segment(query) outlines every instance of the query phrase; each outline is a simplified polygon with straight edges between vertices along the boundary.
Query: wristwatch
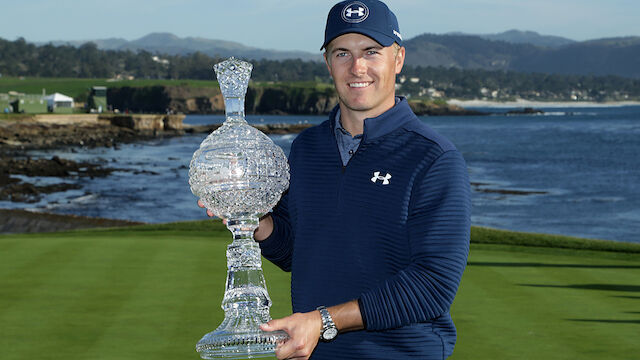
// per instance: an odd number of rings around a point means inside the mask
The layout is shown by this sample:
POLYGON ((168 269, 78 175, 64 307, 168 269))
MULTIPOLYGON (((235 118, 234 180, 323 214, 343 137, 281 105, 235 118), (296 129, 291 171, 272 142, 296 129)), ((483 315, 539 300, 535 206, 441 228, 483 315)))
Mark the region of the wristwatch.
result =
POLYGON ((338 330, 329 312, 325 306, 321 306, 316 309, 320 312, 322 319, 322 328, 321 332, 320 339, 324 341, 330 341, 336 338, 337 334, 338 334, 338 330))

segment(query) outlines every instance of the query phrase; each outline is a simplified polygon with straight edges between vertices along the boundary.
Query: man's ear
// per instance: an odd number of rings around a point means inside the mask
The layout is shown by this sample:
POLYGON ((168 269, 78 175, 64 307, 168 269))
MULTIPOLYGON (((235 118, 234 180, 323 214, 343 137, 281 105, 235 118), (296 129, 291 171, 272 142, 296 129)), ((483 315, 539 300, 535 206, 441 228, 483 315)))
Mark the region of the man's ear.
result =
POLYGON ((323 55, 325 63, 325 64, 327 67, 327 69, 331 75, 331 69, 330 62, 328 58, 328 53, 326 50, 323 55))
POLYGON ((405 59, 405 48, 401 46, 397 53, 395 58, 396 66, 396 74, 400 73, 403 67, 405 59))

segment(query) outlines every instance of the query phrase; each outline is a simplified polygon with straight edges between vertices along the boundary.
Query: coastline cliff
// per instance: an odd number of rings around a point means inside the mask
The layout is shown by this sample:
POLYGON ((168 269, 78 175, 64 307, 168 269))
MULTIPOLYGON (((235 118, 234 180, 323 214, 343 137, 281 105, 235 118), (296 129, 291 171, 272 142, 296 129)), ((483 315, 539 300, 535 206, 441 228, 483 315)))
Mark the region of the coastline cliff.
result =
MULTIPOLYGON (((199 114, 224 114, 224 101, 218 87, 194 87, 186 86, 161 86, 108 88, 108 103, 115 109, 137 113, 166 113, 199 114)), ((329 86, 274 84, 256 86, 250 85, 245 98, 245 113, 250 114, 307 115, 319 115, 328 114, 338 102, 338 97, 333 87, 329 86)), ((459 106, 450 105, 443 101, 410 100, 410 104, 416 114, 433 116, 444 115, 478 115, 483 113, 467 110, 459 106)))

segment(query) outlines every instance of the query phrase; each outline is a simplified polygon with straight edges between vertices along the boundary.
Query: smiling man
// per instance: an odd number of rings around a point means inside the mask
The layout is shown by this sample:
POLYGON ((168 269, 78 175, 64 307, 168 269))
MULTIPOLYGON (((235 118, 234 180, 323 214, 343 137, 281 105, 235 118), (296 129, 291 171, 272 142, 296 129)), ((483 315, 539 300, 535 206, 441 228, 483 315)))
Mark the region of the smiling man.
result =
POLYGON ((457 333, 449 312, 465 267, 469 248, 470 216, 469 185, 466 166, 460 152, 447 140, 426 126, 411 110, 405 98, 395 96, 395 79, 404 65, 405 53, 396 16, 379 0, 338 2, 329 12, 323 45, 327 67, 334 81, 339 103, 325 122, 301 133, 293 143, 289 159, 291 170, 290 188, 271 215, 264 218, 255 234, 265 257, 292 275, 291 291, 294 314, 262 325, 264 331, 285 330, 291 339, 279 345, 276 354, 280 359, 444 359, 452 353, 457 333))

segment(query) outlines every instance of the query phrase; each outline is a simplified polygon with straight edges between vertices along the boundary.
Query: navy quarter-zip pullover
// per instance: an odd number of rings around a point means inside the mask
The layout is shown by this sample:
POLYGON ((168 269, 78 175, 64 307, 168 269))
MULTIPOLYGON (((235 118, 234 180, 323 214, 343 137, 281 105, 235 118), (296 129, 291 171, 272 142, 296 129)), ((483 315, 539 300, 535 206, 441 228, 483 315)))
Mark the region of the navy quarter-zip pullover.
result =
POLYGON ((260 244, 263 256, 285 270, 292 272, 291 291, 293 312, 309 312, 321 305, 330 306, 358 299, 366 330, 343 333, 330 343, 319 343, 311 359, 443 359, 452 354, 456 338, 456 331, 449 312, 467 261, 470 231, 470 189, 466 165, 459 151, 446 139, 421 122, 410 109, 405 98, 379 117, 365 120, 361 143, 347 165, 343 165, 334 134, 337 106, 325 122, 302 132, 293 142, 289 160, 291 171, 290 188, 273 211, 274 232, 260 244))

